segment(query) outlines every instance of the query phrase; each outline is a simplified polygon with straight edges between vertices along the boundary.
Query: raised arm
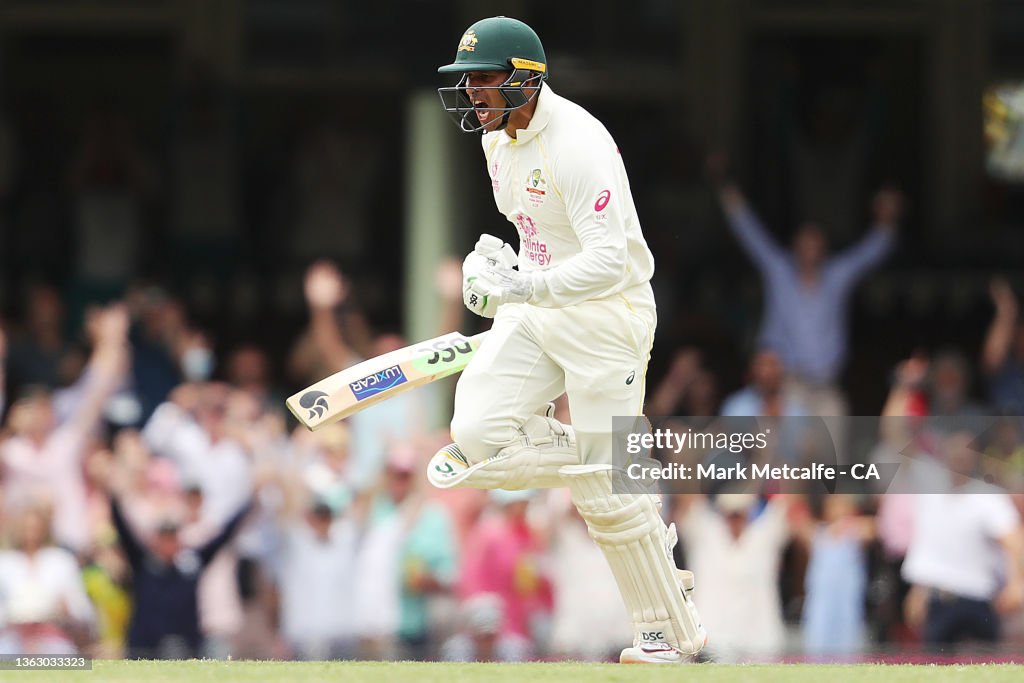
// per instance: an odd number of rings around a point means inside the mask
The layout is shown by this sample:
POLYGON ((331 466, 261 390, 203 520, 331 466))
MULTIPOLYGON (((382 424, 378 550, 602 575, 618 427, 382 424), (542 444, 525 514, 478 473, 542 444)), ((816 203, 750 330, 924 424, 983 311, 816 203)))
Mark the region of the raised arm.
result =
POLYGON ((683 348, 676 351, 672 364, 669 371, 657 386, 647 403, 645 411, 647 415, 656 416, 662 416, 673 415, 697 374, 700 368, 700 354, 695 348, 683 348))
POLYGON ((1018 321, 1018 304, 1015 294, 1007 281, 1002 278, 993 278, 990 287, 990 293, 995 309, 995 314, 986 336, 982 352, 981 362, 983 370, 988 374, 994 374, 1002 368, 1008 356, 1018 321))
POLYGON ((355 354, 346 342, 335 316, 336 308, 344 302, 348 294, 347 286, 335 266, 327 261, 320 261, 312 265, 307 271, 304 286, 311 319, 310 329, 314 346, 325 361, 330 367, 340 369, 351 365, 355 360, 355 354))
POLYGON ((922 414, 921 397, 922 389, 928 373, 929 363, 927 357, 920 353, 916 353, 908 359, 899 363, 894 372, 892 386, 880 414, 882 418, 879 425, 881 441, 889 447, 898 449, 913 441, 913 436, 910 427, 909 417, 922 414))
POLYGON ((874 220, 874 226, 863 239, 834 258, 829 265, 844 283, 851 286, 870 269, 878 265, 891 251, 895 243, 895 237, 902 212, 903 200, 901 193, 889 188, 884 188, 875 195, 872 201, 874 220))
POLYGON ((763 272, 786 264, 787 254, 770 236, 754 212, 749 206, 743 193, 727 173, 727 159, 722 152, 714 152, 707 157, 706 168, 708 176, 713 184, 730 229, 736 237, 743 249, 763 272))
POLYGON ((198 553, 201 562, 204 567, 210 563, 214 557, 234 536, 247 516, 254 506, 254 501, 250 500, 228 521, 220 532, 214 538, 198 549, 198 553))
POLYGON ((117 495, 111 492, 110 499, 112 520, 118 535, 120 544, 130 565, 134 568, 139 566, 143 561, 145 554, 144 546, 140 539, 136 536, 125 518, 117 495))
POLYGON ((128 334, 129 320, 126 307, 120 303, 89 313, 86 324, 93 346, 93 350, 85 372, 88 373, 82 398, 70 419, 70 424, 82 433, 90 433, 98 424, 106 402, 125 378, 129 362, 128 334))

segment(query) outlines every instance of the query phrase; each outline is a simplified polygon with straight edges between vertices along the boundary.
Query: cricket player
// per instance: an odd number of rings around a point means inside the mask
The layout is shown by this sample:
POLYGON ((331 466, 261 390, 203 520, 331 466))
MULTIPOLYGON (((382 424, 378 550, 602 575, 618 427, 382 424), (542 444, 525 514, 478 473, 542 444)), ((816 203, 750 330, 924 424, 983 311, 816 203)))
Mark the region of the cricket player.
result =
POLYGON ((457 86, 438 89, 443 103, 462 131, 480 133, 495 202, 519 233, 519 254, 499 238, 483 234, 463 263, 465 305, 476 314, 495 319, 489 335, 458 381, 451 430, 454 442, 432 458, 427 475, 435 486, 517 489, 569 485, 574 502, 611 566, 635 628, 634 644, 621 652, 620 662, 682 663, 701 649, 707 640, 691 599, 693 574, 676 569, 671 553, 677 534, 660 519, 658 496, 612 491, 612 417, 642 415, 646 369, 657 319, 651 285, 654 261, 642 235, 623 162, 613 139, 600 122, 579 106, 557 95, 547 84, 548 66, 542 45, 534 30, 516 19, 494 16, 471 25, 459 41, 454 62, 438 70, 460 76, 457 86), (550 401, 566 392, 574 425, 555 421, 550 401))

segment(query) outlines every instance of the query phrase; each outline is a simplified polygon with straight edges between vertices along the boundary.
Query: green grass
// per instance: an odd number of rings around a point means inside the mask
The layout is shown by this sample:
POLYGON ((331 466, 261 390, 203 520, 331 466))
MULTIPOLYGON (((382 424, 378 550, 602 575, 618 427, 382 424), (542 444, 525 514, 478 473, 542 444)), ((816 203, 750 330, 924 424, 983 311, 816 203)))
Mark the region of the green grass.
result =
POLYGON ((673 683, 791 683, 938 682, 967 680, 983 683, 1020 682, 1024 673, 1024 666, 1004 665, 947 666, 877 665, 751 665, 627 666, 611 664, 466 664, 343 662, 247 662, 193 661, 176 662, 136 661, 98 661, 91 672, 37 671, 0 672, 0 681, 73 681, 151 683, 287 683, 386 683, 401 682, 430 683, 596 683, 614 682, 673 683))

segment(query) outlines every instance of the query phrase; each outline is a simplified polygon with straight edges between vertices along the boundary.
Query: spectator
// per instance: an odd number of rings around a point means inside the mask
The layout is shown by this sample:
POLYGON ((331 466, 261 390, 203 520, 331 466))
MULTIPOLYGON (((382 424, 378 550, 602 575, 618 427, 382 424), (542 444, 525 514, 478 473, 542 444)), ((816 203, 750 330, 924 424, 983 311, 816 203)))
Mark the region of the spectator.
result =
MULTIPOLYGON (((389 334, 374 336, 370 333, 361 315, 351 307, 348 283, 339 271, 328 262, 318 262, 309 268, 306 275, 305 292, 311 318, 310 329, 293 350, 293 367, 304 367, 307 372, 313 372, 316 380, 357 363, 367 357, 374 357, 403 347, 407 344, 400 336, 389 334)), ((350 419, 352 434, 351 446, 350 481, 355 490, 365 490, 378 479, 384 460, 382 449, 386 443, 396 443, 422 435, 424 428, 424 408, 419 393, 406 393, 359 412, 350 419)))
MULTIPOLYGON (((128 516, 142 528, 154 527, 170 509, 182 509, 182 486, 178 470, 169 459, 154 456, 146 446, 140 433, 134 430, 123 429, 112 438, 113 454, 111 469, 124 480, 126 490, 133 494, 124 501, 128 516)), ((104 495, 103 504, 109 520, 109 494, 103 472, 94 472, 94 479, 104 495)))
POLYGON ((222 525, 229 515, 248 498, 250 487, 250 459, 246 446, 246 434, 252 423, 246 416, 231 412, 228 408, 241 406, 233 398, 233 389, 220 383, 186 383, 175 389, 170 399, 157 409, 143 431, 146 444, 157 454, 167 458, 177 465, 185 481, 197 482, 202 489, 205 516, 216 526, 222 525))
POLYGON ((425 659, 436 654, 436 648, 441 644, 436 639, 446 626, 432 619, 431 606, 439 600, 448 598, 456 580, 457 570, 457 552, 454 529, 446 510, 440 504, 425 498, 423 493, 414 489, 423 482, 412 479, 423 470, 412 452, 399 446, 392 456, 388 477, 388 494, 386 498, 378 498, 375 514, 400 514, 407 530, 401 547, 400 616, 398 634, 406 654, 414 659, 425 659))
POLYGON ((1024 415, 1024 325, 1020 325, 1017 299, 1008 282, 1001 278, 994 278, 990 287, 991 298, 995 307, 995 315, 988 331, 982 350, 981 365, 988 379, 990 399, 996 410, 1008 415, 1024 415))
POLYGON ((779 354, 770 350, 761 350, 751 360, 748 385, 727 397, 722 404, 721 413, 723 417, 736 417, 741 416, 790 417, 807 415, 808 411, 803 402, 785 382, 785 370, 779 354))
POLYGON ((75 654, 89 637, 95 618, 93 607, 85 591, 75 557, 65 549, 55 547, 49 537, 50 518, 46 511, 35 508, 24 510, 17 518, 14 549, 0 553, 0 590, 3 617, 6 623, 0 647, 7 654, 75 654))
POLYGON ((497 507, 494 514, 484 516, 467 539, 465 553, 460 571, 459 592, 464 599, 480 594, 493 594, 501 597, 504 620, 500 629, 509 646, 515 645, 521 659, 529 659, 535 650, 538 621, 544 618, 551 608, 550 585, 541 570, 538 554, 542 551, 540 539, 528 523, 526 514, 531 498, 531 491, 506 491, 498 489, 491 492, 491 498, 497 507))
POLYGON ((294 657, 307 660, 353 658, 356 653, 356 630, 353 611, 355 577, 353 572, 358 530, 355 519, 350 511, 337 516, 331 506, 324 501, 312 499, 300 519, 295 518, 295 509, 285 509, 280 520, 282 534, 280 550, 280 610, 281 634, 288 644, 294 657))
POLYGON ((938 353, 932 361, 928 381, 928 411, 930 415, 941 417, 967 417, 984 415, 986 411, 982 405, 970 399, 969 394, 971 382, 971 369, 968 361, 962 353, 954 349, 947 349, 938 353))
POLYGON ((309 326, 293 345, 289 359, 289 368, 293 381, 305 385, 316 381, 347 366, 361 353, 369 353, 372 345, 372 335, 361 312, 352 304, 350 283, 330 261, 319 261, 312 264, 305 273, 304 294, 310 317, 309 326))
POLYGON ((84 550, 88 539, 88 517, 86 507, 86 491, 82 463, 91 439, 99 426, 104 404, 125 375, 127 359, 127 316, 123 306, 118 305, 92 313, 89 318, 89 330, 94 344, 89 364, 89 378, 76 412, 68 422, 56 426, 50 391, 42 387, 27 390, 13 405, 8 416, 8 425, 13 435, 0 444, 0 453, 5 473, 9 507, 24 507, 39 499, 48 501, 54 508, 54 536, 57 542, 75 550, 84 550))
POLYGON ((817 224, 806 222, 799 227, 793 240, 792 253, 787 253, 773 241, 748 205, 740 189, 726 177, 723 159, 713 156, 709 161, 709 169, 718 187, 719 196, 730 227, 745 250, 761 271, 765 287, 765 302, 759 344, 780 354, 783 362, 808 395, 807 401, 821 415, 845 415, 845 402, 836 385, 847 359, 848 349, 847 323, 850 295, 867 271, 881 262, 892 248, 895 232, 902 210, 902 195, 891 189, 879 190, 873 201, 875 227, 858 245, 830 258, 824 235, 817 224))
MULTIPOLYGON (((272 489, 279 494, 272 512, 277 537, 275 566, 280 606, 280 631, 292 656, 302 660, 352 658, 357 652, 356 621, 354 606, 356 577, 354 571, 361 516, 366 506, 351 504, 349 497, 333 506, 306 486, 300 469, 294 465, 286 469, 262 470, 260 486, 264 493, 272 489)), ((340 425, 332 425, 317 433, 329 432, 340 425)))
POLYGON ((718 391, 716 378, 713 373, 702 366, 699 352, 692 348, 683 348, 676 351, 669 370, 653 392, 647 404, 646 414, 653 416, 680 415, 694 417, 710 417, 718 414, 718 391))
POLYGON ((421 471, 414 453, 407 444, 392 447, 385 470, 383 491, 372 500, 356 578, 357 622, 362 630, 375 621, 377 639, 384 644, 384 655, 394 654, 387 645, 387 629, 392 628, 405 657, 425 660, 439 644, 430 638, 440 632, 439 625, 431 623, 429 607, 433 599, 446 596, 455 584, 457 564, 454 530, 445 509, 416 490, 416 474, 421 471), (382 610, 394 610, 393 615, 379 614, 382 610))
MULTIPOLYGON (((405 521, 397 514, 370 514, 366 521, 355 563, 353 590, 354 598, 353 612, 361 659, 395 659, 399 657, 397 637, 401 616, 400 596, 402 588, 400 578, 402 570, 401 559, 402 544, 406 529, 405 521)), ((396 471, 395 478, 400 480, 403 474, 396 471)), ((384 472, 387 478, 391 469, 390 465, 384 472)))
POLYGON ((199 547, 190 547, 184 544, 180 534, 180 522, 172 517, 161 521, 153 534, 146 538, 133 530, 123 513, 118 490, 111 489, 111 513, 120 542, 133 574, 133 606, 128 635, 128 656, 132 658, 157 659, 199 657, 203 651, 198 608, 198 583, 216 554, 233 538, 252 506, 248 503, 233 515, 215 537, 199 547))
POLYGON ((141 426, 150 418, 153 412, 182 380, 181 348, 188 331, 184 309, 179 302, 173 299, 157 286, 131 289, 127 296, 127 302, 132 318, 131 340, 133 360, 132 369, 132 387, 139 406, 139 418, 134 426, 141 426))
POLYGON ((545 562, 550 568, 554 602, 552 612, 551 639, 549 653, 575 660, 608 660, 617 655, 622 642, 630 637, 627 615, 623 602, 617 591, 614 578, 601 550, 590 538, 586 525, 572 504, 566 490, 552 490, 549 500, 552 504, 542 512, 551 527, 546 531, 551 541, 545 562))
POLYGON ((226 364, 226 380, 232 386, 249 394, 265 409, 275 408, 283 404, 285 398, 271 385, 270 366, 266 351, 256 344, 244 344, 235 348, 228 356, 226 364))
MULTIPOLYGON (((244 618, 239 591, 239 565, 236 539, 232 539, 212 560, 199 580, 197 588, 197 604, 203 641, 203 656, 212 659, 226 659, 234 654, 234 642, 242 628, 244 618)), ((200 547, 217 536, 219 529, 203 512, 204 505, 202 488, 197 482, 188 482, 184 488, 185 509, 179 536, 186 547, 200 547)))
POLYGON ((855 501, 847 494, 836 493, 824 496, 820 523, 803 526, 804 540, 809 549, 810 559, 805 578, 805 595, 802 618, 804 651, 808 654, 850 656, 860 652, 863 646, 866 626, 865 611, 867 584, 867 563, 865 544, 874 538, 873 519, 858 515, 855 501))
POLYGON ((328 505, 336 512, 340 512, 352 502, 353 494, 349 473, 350 429, 343 423, 336 423, 322 428, 312 434, 298 432, 296 441, 308 444, 306 458, 295 466, 301 468, 301 474, 304 484, 315 497, 328 505))
POLYGON ((977 454, 972 450, 973 434, 958 431, 945 439, 943 455, 950 474, 949 492, 917 496, 913 534, 902 570, 903 575, 913 586, 907 598, 907 621, 921 628, 925 644, 938 650, 967 640, 995 643, 1000 639, 1000 615, 1017 610, 1024 604, 1024 573, 1021 563, 1024 558, 1020 516, 1008 496, 977 480, 977 454))
POLYGON ((785 634, 777 582, 783 550, 789 537, 784 496, 774 497, 760 514, 755 514, 756 496, 744 493, 726 493, 717 495, 712 505, 701 496, 679 509, 683 516, 675 518, 681 530, 687 556, 694 575, 701 579, 694 594, 696 603, 709 634, 715 634, 708 644, 709 653, 720 661, 737 661, 772 658, 781 653, 785 634))
POLYGON ((899 364, 895 374, 895 382, 884 406, 883 415, 893 416, 882 423, 883 430, 896 430, 897 434, 884 435, 886 441, 902 446, 911 436, 903 433, 908 426, 925 426, 919 421, 900 419, 901 416, 932 416, 943 419, 928 420, 926 429, 912 436, 918 441, 938 433, 948 433, 976 421, 969 418, 977 418, 985 414, 985 408, 969 398, 970 368, 964 355, 952 348, 947 348, 931 358, 920 352, 899 364))
POLYGON ((129 568, 117 545, 115 533, 111 527, 108 533, 96 539, 82 571, 82 578, 86 592, 96 611, 97 633, 96 658, 119 659, 125 656, 126 637, 131 614, 130 579, 129 568))

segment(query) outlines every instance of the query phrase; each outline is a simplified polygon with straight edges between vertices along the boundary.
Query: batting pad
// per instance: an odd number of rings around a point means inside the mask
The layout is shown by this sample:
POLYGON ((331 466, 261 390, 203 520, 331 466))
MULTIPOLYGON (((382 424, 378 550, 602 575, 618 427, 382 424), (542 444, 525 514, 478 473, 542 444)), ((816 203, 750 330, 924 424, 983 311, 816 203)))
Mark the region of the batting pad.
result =
POLYGON ((574 434, 571 428, 549 417, 532 414, 519 429, 519 435, 490 458, 471 465, 456 443, 443 448, 431 458, 427 470, 428 480, 438 488, 520 489, 561 487, 565 485, 559 473, 562 466, 579 464, 574 434))
POLYGON ((586 522, 591 536, 602 550, 611 568, 636 630, 634 646, 664 641, 686 655, 697 654, 705 644, 706 635, 689 594, 693 587, 693 574, 677 569, 670 553, 676 539, 674 527, 666 527, 659 514, 659 498, 649 494, 612 493, 612 467, 608 465, 573 465, 562 468, 561 475, 571 492, 573 502, 586 522))

